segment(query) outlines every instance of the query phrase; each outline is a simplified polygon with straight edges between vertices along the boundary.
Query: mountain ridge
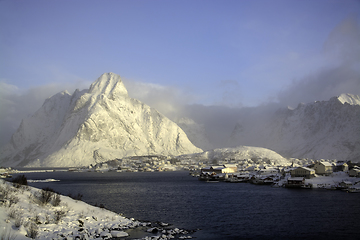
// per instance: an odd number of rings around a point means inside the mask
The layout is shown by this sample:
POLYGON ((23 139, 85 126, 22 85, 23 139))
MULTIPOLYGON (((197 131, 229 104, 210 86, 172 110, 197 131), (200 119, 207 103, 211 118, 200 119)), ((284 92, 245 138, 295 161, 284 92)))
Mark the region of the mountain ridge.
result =
POLYGON ((240 120, 234 129, 230 138, 235 144, 257 146, 271 149, 287 157, 321 159, 333 159, 359 161, 360 155, 360 100, 359 96, 350 94, 342 94, 339 96, 330 98, 328 101, 318 101, 306 104, 300 104, 294 109, 280 109, 274 113, 267 116, 257 124, 251 125, 251 121, 240 120), (249 136, 250 142, 245 139, 249 136))

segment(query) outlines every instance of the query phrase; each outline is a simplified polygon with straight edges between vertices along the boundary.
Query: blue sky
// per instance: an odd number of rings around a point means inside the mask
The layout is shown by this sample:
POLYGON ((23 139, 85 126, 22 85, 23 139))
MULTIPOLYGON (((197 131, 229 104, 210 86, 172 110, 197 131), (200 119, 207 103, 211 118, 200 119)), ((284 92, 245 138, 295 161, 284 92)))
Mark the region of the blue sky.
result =
POLYGON ((0 1, 1 61, 0 81, 14 85, 21 89, 26 89, 51 83, 88 81, 92 82, 104 72, 114 72, 126 79, 175 87, 189 92, 195 96, 194 102, 210 105, 219 104, 254 106, 266 101, 293 80, 301 78, 325 64, 325 60, 318 61, 325 41, 336 25, 353 13, 359 21, 360 1, 339 0, 295 1, 212 1, 208 0, 182 1, 162 1, 158 0, 146 1, 38 1, 0 1), (232 91, 233 96, 223 99, 225 94, 232 91))
POLYGON ((25 100, 24 106, 34 105, 38 108, 45 98, 65 89, 72 91, 76 88, 86 88, 104 72, 113 72, 122 76, 131 96, 157 106, 155 101, 174 103, 181 100, 184 104, 199 104, 232 107, 257 106, 271 101, 282 102, 287 105, 316 100, 326 100, 331 96, 345 92, 358 94, 360 90, 358 63, 359 44, 360 2, 353 0, 247 0, 180 0, 167 1, 159 0, 106 0, 102 1, 80 0, 73 1, 23 0, 1 0, 0 6, 0 93, 7 101, 18 104, 25 100), (337 80, 326 81, 329 68, 341 73, 337 80), (344 62, 348 55, 355 56, 345 67, 344 62), (159 88, 165 95, 161 98, 159 88))

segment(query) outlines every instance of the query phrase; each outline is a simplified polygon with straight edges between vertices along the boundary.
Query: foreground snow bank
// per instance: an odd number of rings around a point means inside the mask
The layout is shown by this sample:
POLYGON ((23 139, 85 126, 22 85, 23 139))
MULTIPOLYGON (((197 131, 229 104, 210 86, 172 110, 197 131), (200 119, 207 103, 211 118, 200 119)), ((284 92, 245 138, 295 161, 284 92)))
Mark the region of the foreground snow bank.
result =
POLYGON ((16 238, 17 240, 33 238, 40 239, 86 239, 120 237, 125 237, 129 235, 124 230, 130 228, 138 227, 145 223, 138 222, 132 219, 128 219, 108 210, 92 206, 83 202, 71 199, 70 197, 62 196, 52 193, 49 201, 45 204, 42 197, 44 190, 40 190, 29 186, 22 186, 14 187, 12 183, 0 179, 0 197, 1 201, 0 208, 0 237, 7 239, 12 239, 16 238))
POLYGON ((83 202, 52 192, 51 189, 39 189, 32 187, 10 183, 0 179, 0 239, 13 239, 20 240, 32 238, 41 240, 50 239, 77 239, 81 240, 86 239, 116 239, 130 236, 126 231, 139 236, 143 239, 161 240, 170 239, 178 239, 193 238, 188 235, 191 231, 176 228, 172 229, 167 223, 155 222, 157 223, 145 222, 140 222, 133 219, 129 219, 103 208, 95 207, 83 202), (145 231, 150 228, 152 231, 145 231))

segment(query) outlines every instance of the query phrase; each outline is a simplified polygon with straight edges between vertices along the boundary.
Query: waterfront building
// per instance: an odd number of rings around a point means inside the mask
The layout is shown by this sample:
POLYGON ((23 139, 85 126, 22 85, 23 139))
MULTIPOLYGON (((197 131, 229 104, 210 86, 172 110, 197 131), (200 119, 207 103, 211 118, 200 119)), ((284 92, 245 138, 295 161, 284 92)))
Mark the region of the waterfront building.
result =
POLYGON ((316 174, 325 175, 330 175, 333 171, 333 165, 331 163, 323 161, 319 161, 317 162, 316 162, 314 166, 315 172, 316 174))
POLYGON ((292 178, 299 177, 303 177, 309 179, 315 176, 315 170, 310 168, 304 167, 298 167, 298 168, 291 170, 290 173, 292 178))

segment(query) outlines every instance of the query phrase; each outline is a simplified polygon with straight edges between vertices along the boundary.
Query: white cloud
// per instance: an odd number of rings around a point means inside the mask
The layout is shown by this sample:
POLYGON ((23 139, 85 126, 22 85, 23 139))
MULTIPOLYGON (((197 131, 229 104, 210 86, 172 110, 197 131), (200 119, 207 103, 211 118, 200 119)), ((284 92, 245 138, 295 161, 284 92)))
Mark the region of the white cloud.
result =
POLYGON ((1 112, 0 117, 0 146, 4 145, 10 140, 11 136, 16 130, 20 126, 21 120, 30 115, 34 114, 42 105, 45 99, 57 93, 62 91, 67 90, 71 93, 77 88, 84 89, 83 85, 85 84, 89 87, 89 84, 80 81, 75 83, 64 83, 66 84, 54 83, 45 85, 31 88, 32 89, 21 89, 14 85, 9 84, 1 80, 0 85, 0 108, 1 112))
POLYGON ((150 106, 156 109, 163 114, 171 119, 178 118, 181 114, 182 110, 185 105, 191 102, 195 97, 181 89, 175 87, 158 85, 159 84, 146 83, 129 79, 122 79, 128 91, 130 97, 137 99, 150 106))
POLYGON ((292 82, 289 86, 278 93, 278 99, 281 103, 295 107, 300 101, 305 103, 319 100, 327 100, 333 96, 337 96, 343 93, 350 93, 360 95, 360 28, 355 16, 350 16, 335 27, 325 42, 321 57, 323 61, 322 67, 318 68, 310 74, 292 82))

